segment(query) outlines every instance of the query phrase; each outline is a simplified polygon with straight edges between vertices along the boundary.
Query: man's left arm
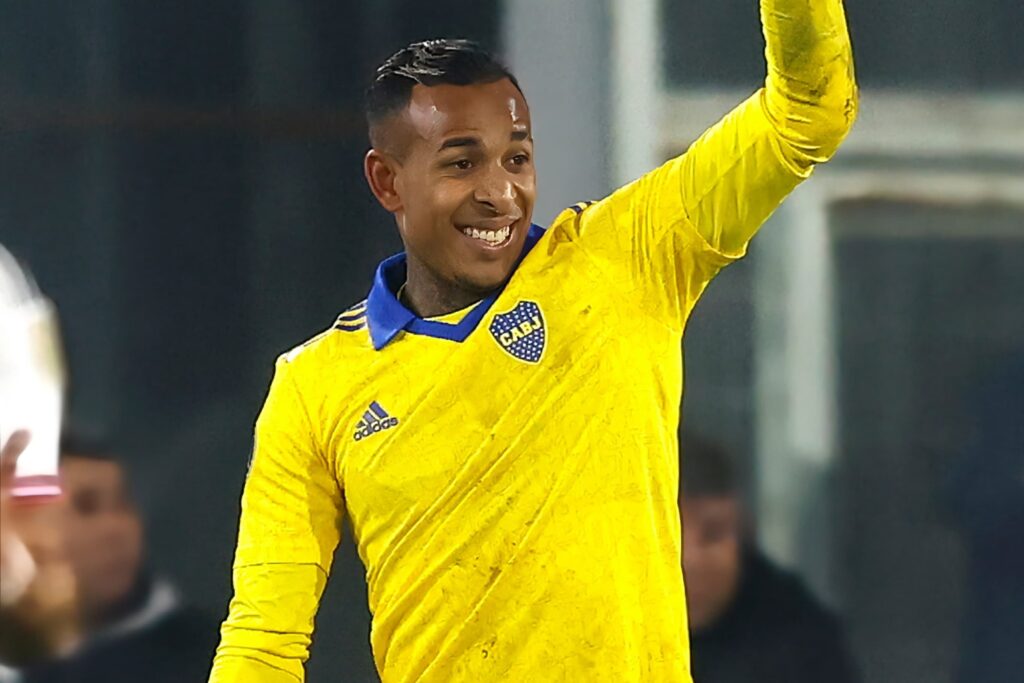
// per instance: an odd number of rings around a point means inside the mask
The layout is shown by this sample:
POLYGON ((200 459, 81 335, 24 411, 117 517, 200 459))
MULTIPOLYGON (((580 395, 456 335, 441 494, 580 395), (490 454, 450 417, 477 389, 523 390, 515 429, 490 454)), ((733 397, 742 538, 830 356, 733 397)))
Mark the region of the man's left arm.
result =
POLYGON ((792 190, 810 175, 815 165, 829 160, 851 128, 858 108, 852 54, 842 0, 761 0, 760 8, 766 43, 767 77, 763 87, 706 132, 685 152, 601 201, 560 217, 578 243, 605 269, 620 291, 637 293, 639 308, 680 330, 704 287, 721 267, 743 256, 750 238, 792 190))
POLYGON ((729 259, 742 256, 751 237, 787 195, 812 172, 814 166, 830 159, 853 125, 857 109, 857 97, 850 40, 841 0, 761 0, 760 9, 766 45, 767 77, 764 87, 698 140, 678 161, 683 212, 690 224, 713 249, 729 259))

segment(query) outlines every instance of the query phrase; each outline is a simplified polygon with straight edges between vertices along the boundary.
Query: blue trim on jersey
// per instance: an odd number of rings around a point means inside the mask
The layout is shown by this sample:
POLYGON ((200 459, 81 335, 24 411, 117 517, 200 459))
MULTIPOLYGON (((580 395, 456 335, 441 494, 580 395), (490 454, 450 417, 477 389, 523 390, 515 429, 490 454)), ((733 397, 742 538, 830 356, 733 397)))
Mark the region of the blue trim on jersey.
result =
MULTIPOLYGON (((406 254, 402 252, 386 259, 378 266, 372 287, 366 301, 366 314, 371 339, 376 350, 383 348, 403 330, 416 334, 460 342, 464 341, 478 325, 503 290, 505 285, 477 304, 456 324, 422 319, 403 305, 396 297, 396 293, 406 279, 406 254)), ((544 229, 536 225, 530 225, 523 249, 513 268, 513 274, 518 266, 544 233, 544 229)))
POLYGON ((346 323, 349 322, 356 322, 360 320, 365 317, 365 309, 355 313, 345 313, 339 316, 336 322, 346 323))

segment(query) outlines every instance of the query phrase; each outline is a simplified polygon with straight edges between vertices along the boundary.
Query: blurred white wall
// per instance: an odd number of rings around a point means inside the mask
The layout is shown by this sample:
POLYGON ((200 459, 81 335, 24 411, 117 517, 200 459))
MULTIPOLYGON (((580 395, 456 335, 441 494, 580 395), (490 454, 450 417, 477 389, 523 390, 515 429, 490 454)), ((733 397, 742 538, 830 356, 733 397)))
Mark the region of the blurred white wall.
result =
POLYGON ((534 221, 546 226, 557 213, 575 202, 599 198, 659 164, 657 121, 660 86, 658 0, 565 0, 556 3, 539 0, 508 0, 504 6, 503 41, 508 62, 525 90, 532 112, 540 190, 534 221))

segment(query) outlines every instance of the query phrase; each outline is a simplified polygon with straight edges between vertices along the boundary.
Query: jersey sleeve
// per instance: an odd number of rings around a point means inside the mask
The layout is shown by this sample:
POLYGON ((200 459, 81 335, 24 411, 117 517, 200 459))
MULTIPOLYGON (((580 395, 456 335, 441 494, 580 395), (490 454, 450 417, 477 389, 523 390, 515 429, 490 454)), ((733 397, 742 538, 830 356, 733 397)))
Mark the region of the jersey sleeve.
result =
POLYGON ((304 680, 304 663, 308 657, 314 619, 339 539, 343 505, 340 487, 319 445, 316 431, 295 382, 289 362, 284 357, 278 361, 273 382, 256 426, 253 456, 243 494, 239 536, 233 568, 234 595, 222 631, 210 679, 211 683, 293 683, 304 680))
POLYGON ((857 110, 850 42, 841 0, 761 0, 761 14, 767 48, 768 75, 765 86, 712 127, 683 154, 598 202, 563 214, 582 247, 604 266, 616 287, 625 295, 635 294, 634 304, 679 328, 705 286, 723 266, 743 256, 753 235, 783 200, 820 163, 830 158, 851 127, 857 110))

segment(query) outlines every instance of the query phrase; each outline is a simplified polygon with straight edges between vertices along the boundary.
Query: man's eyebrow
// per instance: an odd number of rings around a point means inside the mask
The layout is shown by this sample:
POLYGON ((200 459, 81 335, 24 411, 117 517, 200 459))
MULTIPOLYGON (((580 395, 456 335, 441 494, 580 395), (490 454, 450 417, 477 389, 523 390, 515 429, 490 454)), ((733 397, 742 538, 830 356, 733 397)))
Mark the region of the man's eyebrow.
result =
POLYGON ((450 148, 467 147, 476 147, 480 146, 480 142, 477 138, 468 136, 458 137, 447 139, 440 146, 438 151, 443 151, 450 148))
POLYGON ((513 131, 511 135, 511 140, 516 141, 525 141, 531 138, 529 130, 525 129, 518 129, 513 131))

